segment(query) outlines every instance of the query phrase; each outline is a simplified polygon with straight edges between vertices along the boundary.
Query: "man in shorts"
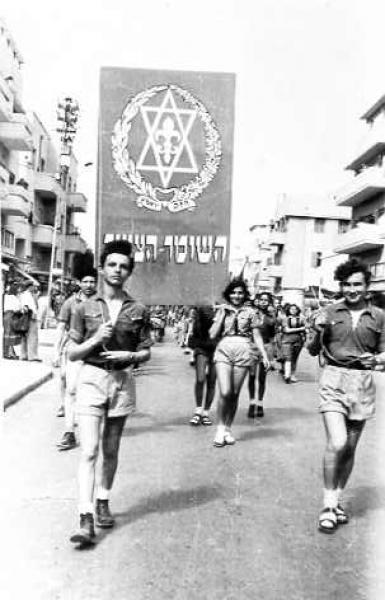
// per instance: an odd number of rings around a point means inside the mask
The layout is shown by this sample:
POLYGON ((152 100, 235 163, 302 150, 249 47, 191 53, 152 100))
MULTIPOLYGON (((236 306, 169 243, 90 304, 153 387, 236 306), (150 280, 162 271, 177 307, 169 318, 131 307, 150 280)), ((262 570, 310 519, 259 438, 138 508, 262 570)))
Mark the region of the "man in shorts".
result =
POLYGON ((335 279, 339 282, 343 300, 330 305, 316 316, 312 328, 308 349, 311 355, 323 354, 325 363, 323 367, 319 385, 320 399, 319 409, 322 414, 327 440, 323 463, 324 485, 324 501, 318 524, 319 530, 326 533, 333 533, 339 525, 347 523, 349 519, 341 503, 340 497, 352 472, 356 449, 366 421, 375 414, 375 388, 371 370, 385 363, 385 312, 367 302, 367 292, 370 281, 370 273, 367 267, 354 258, 338 266, 335 272, 335 279))
POLYGON ((135 383, 133 373, 133 366, 150 359, 151 336, 149 314, 144 305, 138 303, 123 290, 134 266, 132 245, 124 240, 111 242, 105 245, 101 256, 102 292, 78 305, 72 315, 70 332, 69 359, 83 361, 78 377, 76 410, 78 423, 81 452, 78 481, 79 485, 79 499, 80 527, 70 538, 73 543, 84 545, 92 544, 94 536, 94 496, 96 464, 100 448, 102 455, 100 481, 97 486, 95 511, 96 525, 102 528, 110 528, 115 524, 109 508, 109 499, 118 463, 118 455, 121 438, 126 419, 135 409, 135 383))
POLYGON ((63 414, 59 408, 58 415, 64 414, 65 420, 65 426, 63 435, 57 446, 59 451, 69 450, 76 447, 76 441, 74 429, 75 425, 75 414, 74 416, 76 393, 76 383, 77 377, 81 363, 80 361, 69 361, 67 354, 68 350, 69 334, 72 313, 77 305, 96 294, 97 274, 96 268, 91 268, 81 273, 80 282, 80 291, 69 297, 63 304, 60 310, 56 335, 54 359, 54 366, 60 367, 60 389, 63 414))

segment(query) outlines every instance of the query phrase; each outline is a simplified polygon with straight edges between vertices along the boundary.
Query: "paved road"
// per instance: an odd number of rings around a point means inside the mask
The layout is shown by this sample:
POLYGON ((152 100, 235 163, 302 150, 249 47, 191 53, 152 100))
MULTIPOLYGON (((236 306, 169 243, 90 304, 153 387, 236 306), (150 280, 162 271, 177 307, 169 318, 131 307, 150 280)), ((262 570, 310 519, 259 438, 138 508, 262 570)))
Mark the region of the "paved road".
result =
POLYGON ((138 378, 138 412, 126 426, 112 505, 118 521, 114 530, 102 534, 94 550, 76 551, 67 540, 76 523, 76 473, 78 450, 59 454, 55 447, 63 422, 54 416, 57 403, 56 381, 50 381, 7 411, 4 421, 1 526, 2 567, 0 578, 1 600, 127 600, 247 600, 359 600, 379 600, 385 598, 385 554, 382 539, 385 528, 385 473, 382 468, 385 445, 385 409, 381 403, 384 387, 381 381, 377 419, 366 426, 348 496, 354 516, 350 524, 332 536, 319 534, 315 526, 321 498, 320 465, 324 437, 316 408, 315 361, 304 356, 300 365, 301 383, 287 387, 275 373, 269 375, 265 418, 254 424, 246 418, 246 397, 244 393, 234 429, 238 442, 234 447, 212 448, 213 428, 192 428, 187 424, 192 408, 193 371, 181 350, 170 340, 154 348, 153 358, 138 378))

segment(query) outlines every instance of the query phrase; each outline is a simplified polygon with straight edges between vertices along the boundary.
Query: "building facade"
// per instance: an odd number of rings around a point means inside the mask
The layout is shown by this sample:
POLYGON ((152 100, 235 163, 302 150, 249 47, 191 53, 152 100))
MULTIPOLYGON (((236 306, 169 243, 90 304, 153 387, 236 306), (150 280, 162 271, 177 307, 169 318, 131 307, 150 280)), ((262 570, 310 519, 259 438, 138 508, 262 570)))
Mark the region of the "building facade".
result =
POLYGON ((276 216, 271 223, 270 228, 269 243, 273 250, 267 275, 270 277, 272 292, 282 295, 284 301, 302 304, 307 293, 318 294, 319 287, 333 290, 334 285, 332 276, 335 266, 344 259, 332 251, 338 240, 350 227, 350 208, 336 207, 333 198, 308 196, 304 197, 297 196, 291 197, 285 195, 278 202, 276 216))
POLYGON ((76 190, 77 162, 74 154, 64 157, 58 157, 53 141, 37 115, 27 116, 22 101, 22 68, 23 60, 5 24, 0 21, 0 174, 2 270, 7 273, 10 269, 21 276, 37 278, 44 284, 48 282, 49 272, 53 269, 56 275, 69 276, 74 255, 85 252, 86 246, 74 224, 75 212, 86 212, 87 199, 76 190))
POLYGON ((385 291, 385 252, 384 248, 385 240, 385 96, 382 96, 374 105, 369 108, 361 118, 365 124, 366 133, 358 153, 346 168, 353 173, 352 180, 335 194, 335 200, 338 207, 350 207, 352 211, 352 228, 340 239, 335 247, 335 252, 357 257, 371 268, 372 274, 372 290, 385 291))

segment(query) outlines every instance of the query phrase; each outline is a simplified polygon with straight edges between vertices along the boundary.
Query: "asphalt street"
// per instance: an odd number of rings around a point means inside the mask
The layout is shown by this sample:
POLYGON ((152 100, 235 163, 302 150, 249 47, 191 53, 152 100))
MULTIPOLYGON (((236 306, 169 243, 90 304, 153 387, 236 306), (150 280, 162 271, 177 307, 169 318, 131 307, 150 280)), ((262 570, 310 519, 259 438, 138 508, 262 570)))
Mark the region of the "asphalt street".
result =
POLYGON ((317 413, 317 368, 315 360, 303 353, 299 370, 300 383, 287 386, 276 373, 269 373, 265 417, 254 422, 246 418, 247 394, 245 386, 233 431, 238 441, 234 447, 213 448, 214 427, 191 427, 188 422, 193 410, 193 370, 183 352, 170 338, 153 348, 153 357, 138 374, 138 411, 126 424, 121 448, 120 463, 111 502, 117 521, 114 530, 99 532, 96 546, 88 550, 75 550, 68 538, 77 524, 76 475, 79 449, 59 453, 55 446, 65 424, 55 416, 58 400, 58 380, 49 381, 6 411, 2 427, 1 552, 0 596, 2 600, 164 600, 359 600, 379 600, 385 598, 385 472, 382 467, 385 448, 384 374, 378 376, 377 418, 368 423, 359 447, 355 469, 346 496, 352 521, 332 535, 319 534, 316 524, 322 496, 321 463, 324 441, 321 419, 317 413))

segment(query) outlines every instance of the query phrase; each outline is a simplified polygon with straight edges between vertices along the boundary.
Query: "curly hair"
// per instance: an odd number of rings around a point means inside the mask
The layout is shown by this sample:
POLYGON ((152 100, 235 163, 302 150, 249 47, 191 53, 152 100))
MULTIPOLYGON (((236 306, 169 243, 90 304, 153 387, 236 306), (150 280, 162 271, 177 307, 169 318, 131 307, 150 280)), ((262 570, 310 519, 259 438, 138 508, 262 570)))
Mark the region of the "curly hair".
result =
POLYGON ((102 268, 105 262, 108 255, 115 253, 124 255, 129 258, 129 272, 131 273, 134 267, 133 248, 131 243, 127 240, 115 240, 105 244, 102 252, 100 258, 100 264, 102 268))
POLYGON ((366 286, 370 283, 371 275, 369 268, 366 265, 355 258, 353 258, 339 265, 336 269, 334 273, 334 279, 340 283, 340 284, 347 280, 350 276, 356 273, 362 273, 364 277, 366 286))
POLYGON ((240 287, 243 289, 245 298, 244 299, 246 302, 250 298, 248 289, 246 284, 244 280, 239 278, 235 278, 227 285, 222 295, 224 299, 228 302, 230 301, 230 295, 234 290, 236 288, 240 287))
POLYGON ((293 303, 287 303, 284 308, 285 314, 288 316, 290 316, 290 309, 293 307, 295 307, 297 311, 297 315, 295 316, 299 316, 301 313, 301 309, 297 304, 293 303))

